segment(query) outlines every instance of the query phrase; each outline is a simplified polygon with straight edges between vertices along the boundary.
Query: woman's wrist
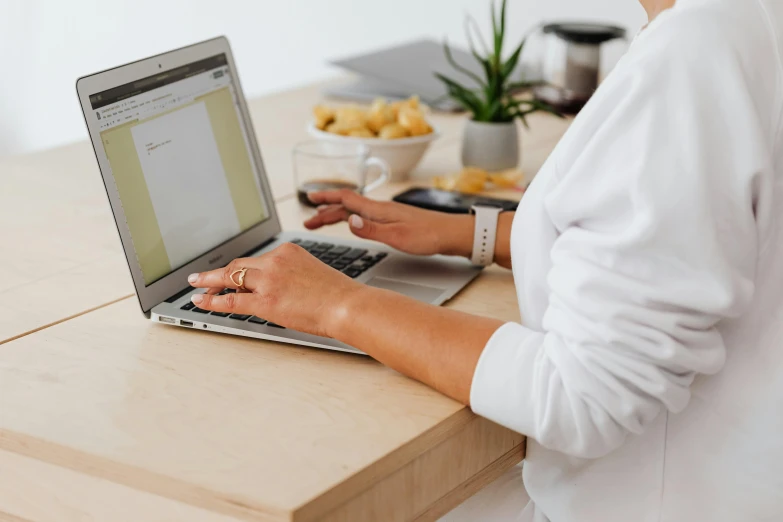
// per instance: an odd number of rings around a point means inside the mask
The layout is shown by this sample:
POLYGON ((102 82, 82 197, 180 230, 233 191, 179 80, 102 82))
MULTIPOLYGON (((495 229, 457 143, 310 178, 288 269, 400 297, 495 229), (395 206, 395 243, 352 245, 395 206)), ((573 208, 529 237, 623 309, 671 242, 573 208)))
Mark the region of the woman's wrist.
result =
POLYGON ((472 254, 474 231, 474 216, 470 215, 446 215, 442 217, 443 223, 438 227, 439 252, 444 255, 459 256, 470 258, 472 254))
MULTIPOLYGON (((437 227, 439 234, 439 253, 446 255, 461 256, 470 259, 472 255, 475 230, 475 215, 447 215, 442 217, 443 223, 437 227)), ((510 236, 515 212, 503 212, 498 217, 494 258, 496 263, 507 268, 511 268, 510 249, 510 236)))
POLYGON ((348 335, 350 326, 357 322, 360 312, 372 298, 371 294, 377 289, 363 284, 359 284, 354 281, 350 281, 350 287, 335 300, 335 306, 327 307, 324 328, 328 337, 339 340, 344 341, 348 335))

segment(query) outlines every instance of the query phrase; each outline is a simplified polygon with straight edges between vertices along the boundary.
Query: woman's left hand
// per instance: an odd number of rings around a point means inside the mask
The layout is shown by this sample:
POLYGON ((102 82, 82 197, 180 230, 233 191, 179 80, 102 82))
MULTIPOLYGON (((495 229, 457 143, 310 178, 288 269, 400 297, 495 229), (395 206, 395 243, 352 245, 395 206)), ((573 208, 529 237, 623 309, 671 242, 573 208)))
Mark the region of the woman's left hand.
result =
POLYGON ((208 289, 208 293, 193 295, 192 300, 199 308, 218 312, 253 315, 295 330, 321 336, 334 337, 334 325, 341 319, 340 314, 353 295, 363 291, 366 287, 325 264, 297 245, 286 243, 259 257, 236 259, 224 268, 189 276, 188 281, 194 287, 208 289), (236 285, 231 279, 231 274, 243 268, 247 269, 244 279, 244 286, 247 291, 220 295, 213 294, 225 288, 236 289, 236 285))

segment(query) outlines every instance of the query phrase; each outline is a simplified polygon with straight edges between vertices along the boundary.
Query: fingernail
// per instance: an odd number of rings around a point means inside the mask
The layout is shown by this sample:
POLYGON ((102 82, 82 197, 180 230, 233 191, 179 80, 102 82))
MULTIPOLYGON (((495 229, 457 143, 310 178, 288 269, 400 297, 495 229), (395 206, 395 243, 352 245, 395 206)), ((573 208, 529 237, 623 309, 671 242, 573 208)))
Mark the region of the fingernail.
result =
POLYGON ((191 297, 191 301, 195 304, 197 305, 202 303, 204 299, 204 296, 201 294, 196 294, 191 297))
POLYGON ((328 209, 329 207, 329 205, 327 204, 322 204, 324 205, 319 205, 317 208, 318 211, 322 211, 328 209))
POLYGON ((350 216, 349 220, 352 227, 356 229, 361 229, 365 226, 364 225, 363 219, 359 216, 355 214, 350 216))
POLYGON ((200 274, 195 273, 194 274, 190 274, 187 279, 189 283, 195 283, 198 278, 198 275, 200 274))
POLYGON ((307 197, 311 202, 315 203, 315 202, 312 197, 314 195, 318 192, 315 191, 311 191, 307 192, 307 197))

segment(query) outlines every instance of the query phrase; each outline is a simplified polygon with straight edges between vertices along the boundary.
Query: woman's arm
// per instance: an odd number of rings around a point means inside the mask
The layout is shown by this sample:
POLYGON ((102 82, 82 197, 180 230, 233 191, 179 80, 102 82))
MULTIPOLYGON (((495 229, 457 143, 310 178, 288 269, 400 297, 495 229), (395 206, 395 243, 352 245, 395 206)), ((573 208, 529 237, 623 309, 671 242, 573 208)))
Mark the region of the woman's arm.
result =
POLYGON ((426 384, 466 405, 470 402, 471 383, 481 352, 494 332, 503 325, 501 321, 425 304, 393 292, 365 287, 352 295, 350 299, 340 304, 330 326, 330 335, 350 345, 358 347, 385 365, 426 384))
POLYGON ((499 215, 496 240, 494 262, 502 267, 512 269, 511 254, 511 233, 515 212, 504 212, 499 215))
MULTIPOLYGON (((469 403, 471 382, 481 350, 503 322, 424 304, 396 293, 361 285, 328 267, 295 245, 285 245, 260 258, 238 259, 224 269, 192 276, 191 284, 212 289, 234 288, 229 274, 240 268, 250 268, 245 280, 252 294, 204 295, 195 297, 197 306, 211 310, 255 315, 298 330, 334 338, 361 349, 386 365, 418 380, 465 404, 469 403), (320 300, 323 295, 329 295, 332 306, 322 310, 320 300)), ((429 211, 398 203, 373 201, 354 192, 345 190, 311 194, 311 200, 320 205, 318 214, 304 224, 311 229, 347 220, 351 230, 358 237, 379 241, 408 253, 420 255, 444 254, 471 258, 475 217, 429 211)), ((502 266, 511 268, 510 238, 514 212, 505 212, 499 216, 495 261, 502 266)))
MULTIPOLYGON (((344 190, 310 194, 310 199, 319 206, 318 214, 304 223, 308 229, 315 229, 342 221, 347 221, 353 234, 361 238, 379 241, 404 252, 420 255, 444 254, 470 258, 472 253, 475 216, 449 214, 426 210, 394 202, 377 202, 362 196, 353 191, 344 190)), ((514 212, 504 212, 499 217, 494 262, 506 268, 511 268, 510 241, 514 212)))
POLYGON ((472 377, 481 351, 502 322, 429 305, 398 294, 364 285, 327 266, 300 247, 292 244, 286 244, 260 257, 235 260, 225 268, 191 276, 188 281, 194 286, 210 289, 210 293, 193 296, 193 302, 201 308, 221 312, 255 315, 300 331, 337 339, 358 348, 387 365, 426 384, 459 401, 468 404, 472 377), (241 268, 247 269, 243 284, 249 292, 214 295, 217 290, 236 287, 230 275, 241 268))

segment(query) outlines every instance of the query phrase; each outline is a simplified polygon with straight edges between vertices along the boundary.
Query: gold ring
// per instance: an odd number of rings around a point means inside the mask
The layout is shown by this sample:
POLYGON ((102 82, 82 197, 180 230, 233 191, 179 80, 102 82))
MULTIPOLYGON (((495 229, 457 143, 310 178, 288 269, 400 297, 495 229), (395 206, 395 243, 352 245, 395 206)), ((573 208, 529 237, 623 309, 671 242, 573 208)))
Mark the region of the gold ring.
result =
POLYGON ((247 271, 247 268, 241 268, 231 273, 229 277, 232 283, 236 286, 238 290, 247 290, 244 285, 244 281, 245 275, 247 271), (238 281, 233 278, 238 274, 238 281))

